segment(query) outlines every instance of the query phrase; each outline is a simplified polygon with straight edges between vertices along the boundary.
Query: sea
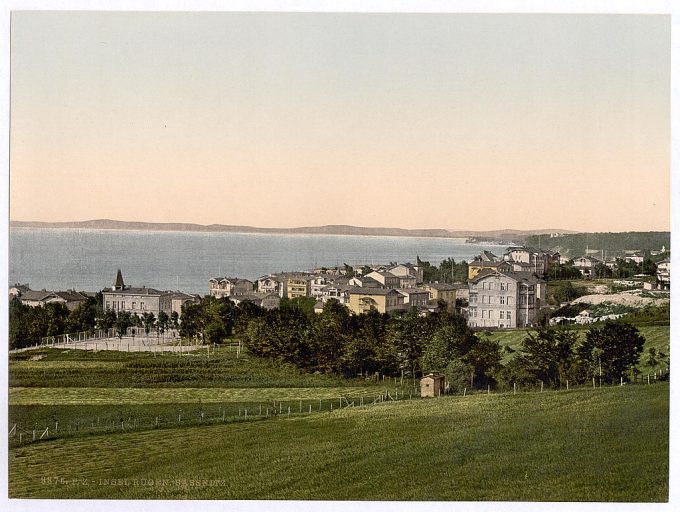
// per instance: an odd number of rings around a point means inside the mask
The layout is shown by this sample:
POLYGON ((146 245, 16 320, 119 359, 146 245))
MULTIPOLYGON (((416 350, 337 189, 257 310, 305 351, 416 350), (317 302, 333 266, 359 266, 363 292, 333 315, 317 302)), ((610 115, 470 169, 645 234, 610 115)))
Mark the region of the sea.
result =
POLYGON ((29 283, 31 289, 97 291, 112 285, 119 268, 126 284, 166 290, 176 290, 203 295, 208 294, 208 280, 212 277, 230 276, 254 280, 269 273, 285 271, 303 271, 326 266, 415 262, 417 258, 438 265, 448 258, 470 261, 484 249, 501 253, 504 247, 469 243, 460 238, 433 238, 366 236, 262 234, 73 229, 10 228, 9 236, 9 285, 29 283))

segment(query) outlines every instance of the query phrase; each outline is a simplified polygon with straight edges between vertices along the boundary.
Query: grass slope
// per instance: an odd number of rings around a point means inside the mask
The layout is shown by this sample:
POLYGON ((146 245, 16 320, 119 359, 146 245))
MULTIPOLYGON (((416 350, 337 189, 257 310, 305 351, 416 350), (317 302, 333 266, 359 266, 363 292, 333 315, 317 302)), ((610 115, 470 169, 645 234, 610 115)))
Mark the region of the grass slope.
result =
POLYGON ((168 498, 372 500, 514 500, 537 501, 667 501, 668 491, 668 384, 531 393, 478 395, 398 402, 312 415, 245 423, 103 435, 68 440, 60 439, 9 449, 9 493, 11 498, 168 498))

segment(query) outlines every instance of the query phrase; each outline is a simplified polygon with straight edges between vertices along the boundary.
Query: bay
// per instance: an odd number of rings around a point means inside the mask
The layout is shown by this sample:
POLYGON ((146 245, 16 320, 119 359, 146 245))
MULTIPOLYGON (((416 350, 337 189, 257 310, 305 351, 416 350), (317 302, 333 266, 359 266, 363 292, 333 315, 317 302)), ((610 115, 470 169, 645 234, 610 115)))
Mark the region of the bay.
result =
POLYGON ((32 289, 98 291, 113 284, 117 269, 121 269, 127 285, 144 286, 165 290, 180 290, 190 293, 207 294, 209 277, 228 276, 256 279, 271 272, 310 270, 315 267, 365 263, 415 262, 417 257, 437 265, 447 258, 469 261, 486 248, 500 254, 504 247, 465 243, 465 239, 439 238, 260 234, 68 229, 11 228, 9 240, 9 283, 29 283, 32 289))

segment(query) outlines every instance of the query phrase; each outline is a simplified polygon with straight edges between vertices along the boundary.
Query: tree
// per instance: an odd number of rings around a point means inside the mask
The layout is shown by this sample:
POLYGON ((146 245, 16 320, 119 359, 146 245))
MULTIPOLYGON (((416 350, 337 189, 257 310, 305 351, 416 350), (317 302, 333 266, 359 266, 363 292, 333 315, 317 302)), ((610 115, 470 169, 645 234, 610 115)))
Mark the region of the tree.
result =
POLYGON ((529 332, 522 342, 521 351, 515 358, 515 364, 520 373, 531 381, 541 381, 550 386, 556 387, 573 375, 576 364, 574 350, 577 340, 576 332, 564 329, 542 328, 534 335, 529 332))
POLYGON ((617 321, 608 321, 601 327, 593 327, 587 332, 585 341, 577 348, 577 356, 586 373, 593 376, 601 375, 606 382, 612 382, 617 381, 638 364, 640 356, 643 350, 645 339, 633 325, 617 321))
POLYGON ((116 318, 115 322, 116 334, 122 341, 122 337, 126 334, 128 327, 132 327, 132 322, 131 313, 127 311, 119 311, 116 318))
POLYGON ((610 278, 613 276, 613 272, 611 268, 609 268, 605 263, 600 262, 595 265, 593 271, 595 276, 600 279, 603 278, 610 278))
POLYGON ((157 323, 159 334, 163 335, 168 326, 170 319, 170 317, 164 311, 160 311, 158 316, 157 323))
POLYGON ((170 318, 170 322, 173 329, 178 329, 179 327, 179 313, 176 311, 172 311, 170 318))
POLYGON ((655 275, 657 270, 657 265, 648 257, 644 259, 642 263, 641 268, 642 273, 649 275, 655 275))
POLYGON ((69 313, 65 323, 65 328, 66 332, 80 332, 85 331, 92 332, 96 324, 96 319, 100 302, 94 297, 88 297, 87 301, 80 304, 69 313))
POLYGON ((97 329, 107 330, 114 327, 116 320, 116 315, 115 310, 98 308, 95 318, 95 325, 97 329))
POLYGON ((9 349, 22 348, 38 340, 31 340, 27 335, 30 329, 31 315, 30 306, 24 305, 18 297, 14 297, 10 302, 9 307, 9 349))
POLYGON ((188 304, 182 306, 182 313, 180 327, 180 336, 184 338, 194 338, 200 335, 202 336, 205 323, 204 312, 204 306, 202 302, 197 304, 188 304))
POLYGON ((147 312, 142 315, 142 322, 144 326, 145 334, 146 332, 147 336, 154 326, 155 322, 156 322, 156 318, 153 312, 147 312))
POLYGON ((561 281, 556 284, 553 293, 553 298, 556 303, 559 304, 566 302, 569 302, 579 297, 580 295, 578 291, 570 281, 561 281))

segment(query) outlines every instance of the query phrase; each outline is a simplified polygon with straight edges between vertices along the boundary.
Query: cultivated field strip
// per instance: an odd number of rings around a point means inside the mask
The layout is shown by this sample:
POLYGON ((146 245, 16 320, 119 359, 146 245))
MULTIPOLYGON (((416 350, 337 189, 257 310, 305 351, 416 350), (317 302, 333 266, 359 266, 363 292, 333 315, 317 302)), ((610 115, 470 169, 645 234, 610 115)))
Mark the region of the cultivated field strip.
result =
POLYGON ((62 388, 14 387, 9 389, 9 406, 30 405, 124 405, 188 403, 197 402, 208 403, 278 401, 336 399, 340 397, 348 398, 366 396, 368 391, 365 387, 326 387, 304 388, 84 388, 62 388))

